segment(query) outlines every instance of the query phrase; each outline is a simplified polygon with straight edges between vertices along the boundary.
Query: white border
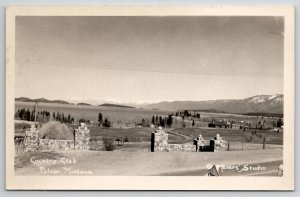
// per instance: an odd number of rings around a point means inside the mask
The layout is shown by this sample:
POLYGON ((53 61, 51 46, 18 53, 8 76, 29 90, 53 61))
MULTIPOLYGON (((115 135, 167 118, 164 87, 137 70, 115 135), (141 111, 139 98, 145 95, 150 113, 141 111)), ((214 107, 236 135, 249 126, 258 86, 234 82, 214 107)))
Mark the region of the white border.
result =
POLYGON ((294 73, 294 6, 12 6, 7 8, 6 23, 6 189, 41 190, 47 190, 51 189, 60 190, 294 190, 294 139, 295 135, 294 128, 295 108, 294 99, 294 84, 295 80, 294 73), (14 115, 15 82, 14 78, 15 68, 15 16, 30 16, 95 16, 164 16, 284 16, 285 20, 284 53, 284 112, 285 126, 283 156, 284 164, 284 177, 219 177, 215 178, 197 177, 129 176, 23 176, 14 176, 14 151, 13 132, 14 126, 13 121, 14 115))

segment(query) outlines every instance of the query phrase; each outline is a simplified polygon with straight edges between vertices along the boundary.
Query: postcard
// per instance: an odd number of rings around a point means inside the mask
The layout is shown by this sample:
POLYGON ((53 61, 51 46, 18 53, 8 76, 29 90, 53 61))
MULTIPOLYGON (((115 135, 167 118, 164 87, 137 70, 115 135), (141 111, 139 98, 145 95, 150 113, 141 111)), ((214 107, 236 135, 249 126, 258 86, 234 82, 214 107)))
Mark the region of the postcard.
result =
POLYGON ((294 172, 295 103, 294 82, 294 6, 276 6, 8 6, 6 12, 6 187, 10 190, 294 190, 294 172))

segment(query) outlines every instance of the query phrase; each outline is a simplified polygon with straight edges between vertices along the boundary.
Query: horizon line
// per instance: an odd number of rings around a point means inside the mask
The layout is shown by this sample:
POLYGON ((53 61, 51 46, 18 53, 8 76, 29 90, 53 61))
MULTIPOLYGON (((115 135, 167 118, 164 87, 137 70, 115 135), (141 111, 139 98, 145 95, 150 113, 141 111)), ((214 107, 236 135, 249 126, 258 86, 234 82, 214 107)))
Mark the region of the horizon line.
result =
MULTIPOLYGON (((50 99, 42 97, 34 98, 22 96, 20 97, 15 97, 15 99, 22 98, 27 98, 33 100, 41 99, 45 99, 49 101, 62 101, 67 102, 70 104, 74 104, 79 105, 77 104, 83 103, 88 104, 93 106, 97 106, 105 104, 127 105, 129 104, 138 105, 144 105, 155 104, 165 102, 192 102, 211 101, 230 100, 242 100, 253 97, 260 96, 275 96, 273 95, 280 96, 284 96, 284 94, 282 93, 279 93, 275 94, 259 94, 247 97, 234 99, 235 98, 229 99, 221 99, 197 100, 171 100, 153 101, 129 101, 131 102, 126 101, 122 102, 109 100, 110 99, 104 100, 98 104, 92 104, 87 102, 83 100, 79 102, 72 102, 71 100, 67 99, 50 99)), ((23 102, 21 101, 20 101, 18 102, 23 102)))

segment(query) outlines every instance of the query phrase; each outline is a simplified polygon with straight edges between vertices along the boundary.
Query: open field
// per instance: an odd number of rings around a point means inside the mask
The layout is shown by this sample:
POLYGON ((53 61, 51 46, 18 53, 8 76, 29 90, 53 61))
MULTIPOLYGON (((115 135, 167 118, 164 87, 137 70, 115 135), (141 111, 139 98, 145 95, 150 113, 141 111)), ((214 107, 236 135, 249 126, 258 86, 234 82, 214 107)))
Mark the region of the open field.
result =
MULTIPOLYGON (((150 142, 151 137, 151 133, 156 130, 149 128, 126 128, 128 129, 114 128, 105 129, 98 127, 91 127, 90 130, 91 137, 91 141, 97 141, 101 140, 103 136, 114 137, 112 138, 124 140, 126 136, 128 138, 129 142, 150 142)), ((184 138, 177 135, 169 135, 169 141, 178 142, 178 143, 184 139, 184 138)))
MULTIPOLYGON (((180 144, 187 143, 192 144, 194 139, 201 134, 205 140, 209 140, 214 138, 219 133, 223 140, 230 141, 230 150, 243 150, 241 149, 249 150, 262 149, 263 138, 266 137, 266 148, 282 148, 283 142, 283 133, 278 133, 273 131, 263 130, 256 130, 257 133, 250 142, 249 140, 252 134, 252 130, 247 130, 243 132, 242 130, 236 129, 210 128, 164 128, 168 134, 169 142, 171 144, 180 144)), ((132 144, 130 149, 133 150, 135 146, 135 148, 144 150, 146 146, 150 146, 151 133, 155 129, 147 128, 139 128, 117 129, 113 128, 107 129, 103 129, 99 127, 94 128, 90 128, 91 132, 91 142, 95 150, 97 147, 102 146, 101 140, 103 136, 107 136, 111 137, 115 139, 119 139, 123 140, 126 136, 132 144), (138 145, 139 141, 143 143, 143 145, 138 145)), ((127 145, 126 144, 117 148, 121 149, 126 149, 127 145)))
MULTIPOLYGON (((59 161, 55 164, 44 167, 53 170, 61 171, 59 175, 69 175, 62 169, 65 167, 69 167, 75 170, 88 170, 92 172, 92 175, 132 176, 137 175, 157 175, 168 174, 170 175, 178 173, 183 176, 185 175, 190 176, 192 172, 196 172, 199 170, 207 170, 207 164, 216 164, 229 166, 232 165, 243 165, 247 164, 252 165, 256 165, 260 164, 262 166, 267 162, 277 162, 275 165, 282 163, 282 149, 268 149, 264 150, 239 151, 225 152, 205 152, 197 153, 193 152, 187 153, 171 152, 158 152, 154 153, 144 152, 125 152, 117 151, 113 152, 99 151, 66 151, 58 153, 60 154, 64 154, 58 157, 64 158, 65 157, 71 159, 75 158, 76 163, 64 165, 59 161)), ((23 165, 21 169, 18 168, 15 172, 16 175, 44 175, 40 171, 39 167, 30 165, 30 162, 27 166, 23 165)), ((233 175, 244 175, 237 173, 228 174, 228 176, 233 175)), ((195 175, 203 175, 205 174, 197 173, 195 175)), ((49 158, 49 154, 46 153, 49 158)))
POLYGON ((243 141, 247 142, 251 136, 252 132, 256 132, 252 141, 254 143, 262 143, 264 136, 266 139, 266 143, 273 144, 283 145, 283 133, 278 133, 274 131, 270 130, 256 130, 248 129, 244 131, 239 129, 234 129, 226 128, 228 129, 220 128, 176 128, 172 131, 174 132, 189 136, 193 138, 197 137, 200 133, 205 139, 211 139, 217 135, 215 134, 220 134, 220 135, 224 140, 234 142, 239 142, 243 141))

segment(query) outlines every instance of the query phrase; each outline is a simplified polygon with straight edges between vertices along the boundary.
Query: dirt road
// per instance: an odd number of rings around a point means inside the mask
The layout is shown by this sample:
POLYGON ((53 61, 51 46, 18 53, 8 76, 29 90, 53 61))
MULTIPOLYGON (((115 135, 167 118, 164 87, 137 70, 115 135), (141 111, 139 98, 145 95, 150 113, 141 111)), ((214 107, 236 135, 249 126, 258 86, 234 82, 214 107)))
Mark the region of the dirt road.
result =
POLYGON ((191 141, 191 143, 193 139, 192 138, 192 137, 182 134, 175 132, 174 133, 174 128, 168 129, 169 128, 165 128, 165 131, 170 134, 173 135, 178 136, 182 138, 182 140, 187 141, 191 141))

